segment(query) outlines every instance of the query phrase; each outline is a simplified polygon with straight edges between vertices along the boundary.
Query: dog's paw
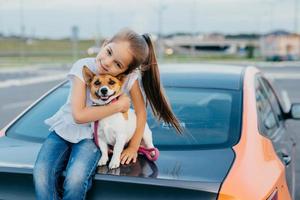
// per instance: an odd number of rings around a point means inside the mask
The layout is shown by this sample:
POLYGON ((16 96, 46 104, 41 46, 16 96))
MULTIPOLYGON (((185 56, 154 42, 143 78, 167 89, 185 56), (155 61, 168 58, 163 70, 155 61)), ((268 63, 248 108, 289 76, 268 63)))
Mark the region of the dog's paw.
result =
POLYGON ((116 168, 114 169, 110 169, 107 173, 107 174, 116 175, 120 175, 121 173, 121 172, 120 168, 116 168))
POLYGON ((107 156, 101 156, 101 157, 98 163, 98 166, 103 166, 107 164, 108 158, 107 156))
POLYGON ((120 160, 118 159, 112 159, 109 164, 109 169, 115 169, 119 167, 120 165, 120 160))

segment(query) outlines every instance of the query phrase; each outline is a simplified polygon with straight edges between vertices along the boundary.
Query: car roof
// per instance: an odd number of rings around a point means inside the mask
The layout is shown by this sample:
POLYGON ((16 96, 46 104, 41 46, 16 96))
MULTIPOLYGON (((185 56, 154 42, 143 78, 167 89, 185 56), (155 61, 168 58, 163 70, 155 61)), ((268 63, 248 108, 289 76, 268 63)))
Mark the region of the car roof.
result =
POLYGON ((159 66, 160 71, 163 84, 166 87, 186 87, 207 88, 226 89, 237 90, 241 90, 242 87, 243 75, 246 67, 241 66, 227 65, 221 65, 200 63, 191 63, 187 64, 181 63, 183 64, 163 64, 159 66))

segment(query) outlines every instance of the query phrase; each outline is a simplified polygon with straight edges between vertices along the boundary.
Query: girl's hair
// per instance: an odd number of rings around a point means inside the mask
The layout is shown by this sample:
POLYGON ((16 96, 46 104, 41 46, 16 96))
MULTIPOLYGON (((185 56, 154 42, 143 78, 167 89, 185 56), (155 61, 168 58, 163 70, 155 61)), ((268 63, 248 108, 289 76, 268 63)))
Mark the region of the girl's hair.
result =
POLYGON ((147 34, 140 35, 133 31, 129 29, 123 29, 111 38, 108 42, 124 41, 129 43, 131 53, 133 58, 132 59, 125 74, 128 74, 134 70, 138 68, 142 71, 142 83, 144 91, 146 95, 146 106, 149 102, 153 113, 155 117, 174 127, 178 133, 182 133, 182 129, 178 120, 174 114, 170 105, 164 93, 163 87, 160 82, 160 75, 159 71, 156 57, 153 44, 151 39, 149 35, 147 34))

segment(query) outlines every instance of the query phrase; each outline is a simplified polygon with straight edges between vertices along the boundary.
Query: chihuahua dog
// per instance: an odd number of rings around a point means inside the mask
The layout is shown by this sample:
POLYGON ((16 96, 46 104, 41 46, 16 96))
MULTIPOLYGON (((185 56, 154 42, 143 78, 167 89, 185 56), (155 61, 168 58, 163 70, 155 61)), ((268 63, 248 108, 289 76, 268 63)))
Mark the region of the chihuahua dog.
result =
MULTIPOLYGON (((136 127, 136 115, 134 110, 130 109, 124 113, 117 113, 110 116, 104 118, 99 121, 98 125, 95 126, 96 121, 92 124, 97 132, 97 142, 102 154, 101 158, 98 163, 98 166, 106 165, 109 159, 108 154, 108 145, 114 146, 113 155, 109 164, 110 169, 118 168, 120 165, 120 157, 125 145, 127 144, 132 137, 135 131, 136 127)), ((113 102, 118 100, 117 99, 122 93, 122 86, 126 79, 126 76, 122 75, 115 77, 108 75, 97 75, 92 72, 87 66, 83 66, 83 76, 86 83, 90 90, 90 97, 95 105, 106 105, 113 102)), ((150 129, 146 123, 142 141, 146 148, 154 148, 152 137, 152 133, 150 129)))

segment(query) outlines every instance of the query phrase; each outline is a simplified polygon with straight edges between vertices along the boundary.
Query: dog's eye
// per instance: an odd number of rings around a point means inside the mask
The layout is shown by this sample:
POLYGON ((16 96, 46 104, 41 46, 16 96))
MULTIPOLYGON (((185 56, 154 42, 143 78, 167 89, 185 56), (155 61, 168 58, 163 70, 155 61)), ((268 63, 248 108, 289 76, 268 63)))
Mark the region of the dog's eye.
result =
POLYGON ((115 81, 111 80, 109 82, 110 85, 114 85, 115 83, 115 81))
POLYGON ((97 86, 98 86, 102 83, 98 80, 93 83, 97 86))

